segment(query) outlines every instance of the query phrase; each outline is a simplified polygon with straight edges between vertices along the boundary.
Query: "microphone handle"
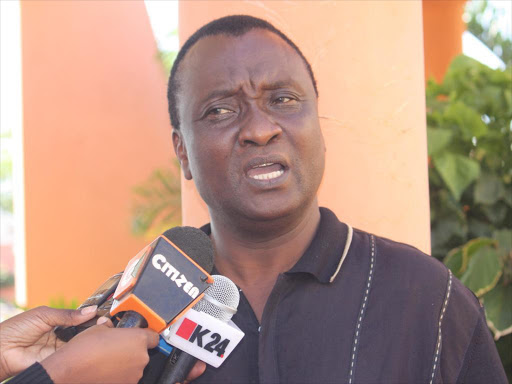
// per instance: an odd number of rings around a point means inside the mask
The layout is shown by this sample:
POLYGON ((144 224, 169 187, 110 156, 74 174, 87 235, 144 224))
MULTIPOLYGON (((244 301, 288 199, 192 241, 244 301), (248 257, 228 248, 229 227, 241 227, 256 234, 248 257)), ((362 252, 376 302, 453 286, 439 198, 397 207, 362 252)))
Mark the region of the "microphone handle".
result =
POLYGON ((191 355, 176 348, 173 349, 167 361, 166 361, 164 370, 157 384, 168 384, 183 383, 186 378, 198 359, 191 355))
POLYGON ((119 328, 145 328, 148 326, 147 322, 143 316, 134 311, 126 311, 122 318, 120 320, 116 327, 119 328))

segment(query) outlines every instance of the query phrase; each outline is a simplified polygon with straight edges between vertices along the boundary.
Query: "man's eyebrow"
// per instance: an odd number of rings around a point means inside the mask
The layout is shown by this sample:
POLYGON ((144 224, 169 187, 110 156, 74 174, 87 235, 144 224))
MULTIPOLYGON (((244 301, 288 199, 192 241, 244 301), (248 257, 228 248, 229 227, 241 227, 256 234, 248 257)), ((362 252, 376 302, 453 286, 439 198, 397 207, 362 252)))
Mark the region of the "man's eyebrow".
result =
POLYGON ((237 93, 239 91, 236 89, 216 89, 207 94, 201 101, 203 103, 207 102, 213 99, 220 98, 228 97, 233 95, 237 93))
MULTIPOLYGON (((303 92, 303 88, 296 82, 291 79, 277 81, 265 83, 261 85, 261 89, 266 91, 292 87, 296 89, 301 92, 303 92)), ((230 97, 238 93, 241 88, 232 89, 234 88, 227 88, 225 89, 217 89, 210 92, 205 97, 201 99, 201 103, 206 103, 213 99, 230 97)))
POLYGON ((296 82, 291 79, 287 80, 279 81, 263 84, 261 89, 266 90, 274 90, 284 88, 292 87, 300 91, 303 91, 302 87, 296 82))

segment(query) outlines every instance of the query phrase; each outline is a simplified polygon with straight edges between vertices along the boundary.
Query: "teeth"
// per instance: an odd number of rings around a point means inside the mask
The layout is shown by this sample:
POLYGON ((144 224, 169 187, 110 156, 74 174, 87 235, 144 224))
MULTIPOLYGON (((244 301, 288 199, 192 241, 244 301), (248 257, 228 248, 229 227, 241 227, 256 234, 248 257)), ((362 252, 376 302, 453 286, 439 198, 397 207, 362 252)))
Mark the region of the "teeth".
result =
POLYGON ((272 165, 275 163, 264 163, 264 164, 256 166, 257 167, 253 167, 256 168, 263 167, 272 165))
POLYGON ((276 178, 280 176, 284 173, 284 170, 278 170, 280 171, 276 171, 269 173, 252 176, 253 179, 260 180, 268 180, 276 178))

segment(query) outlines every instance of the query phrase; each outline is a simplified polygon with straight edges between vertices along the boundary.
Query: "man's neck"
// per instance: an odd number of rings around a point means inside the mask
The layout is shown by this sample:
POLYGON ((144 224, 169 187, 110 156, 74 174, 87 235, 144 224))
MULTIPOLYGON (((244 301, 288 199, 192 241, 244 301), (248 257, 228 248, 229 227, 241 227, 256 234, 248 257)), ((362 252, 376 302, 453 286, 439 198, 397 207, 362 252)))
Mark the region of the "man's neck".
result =
POLYGON ((216 253, 215 264, 218 271, 235 281, 239 286, 253 285, 254 282, 270 279, 274 282, 277 275, 288 270, 298 261, 313 239, 320 221, 320 214, 316 198, 301 215, 281 222, 255 223, 252 231, 245 231, 240 226, 232 225, 223 225, 222 220, 216 220, 212 214, 211 231, 211 236, 216 253))

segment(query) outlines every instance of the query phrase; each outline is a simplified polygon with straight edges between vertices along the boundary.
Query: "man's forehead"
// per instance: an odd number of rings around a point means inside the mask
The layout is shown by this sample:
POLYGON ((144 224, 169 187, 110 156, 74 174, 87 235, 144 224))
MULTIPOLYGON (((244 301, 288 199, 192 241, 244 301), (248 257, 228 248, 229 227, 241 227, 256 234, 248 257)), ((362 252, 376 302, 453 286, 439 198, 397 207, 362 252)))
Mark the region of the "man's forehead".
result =
MULTIPOLYGON (((190 49, 185 58, 198 54, 202 54, 203 58, 207 58, 211 59, 219 54, 218 49, 224 47, 225 50, 242 53, 245 52, 250 53, 252 47, 256 44, 262 49, 270 49, 280 47, 295 53, 291 46, 285 42, 282 38, 273 32, 263 29, 255 28, 239 35, 233 35, 225 33, 221 33, 213 35, 206 36, 197 41, 190 49)), ((251 53, 259 53, 253 51, 251 53)))
POLYGON ((299 54, 280 37, 272 32, 261 29, 254 29, 240 36, 233 36, 224 34, 204 37, 193 46, 187 54, 183 61, 183 66, 180 70, 180 81, 187 84, 202 82, 205 87, 222 88, 236 87, 239 79, 243 77, 262 78, 269 82, 290 83, 297 80, 293 78, 299 76, 310 81, 305 64, 299 54))

